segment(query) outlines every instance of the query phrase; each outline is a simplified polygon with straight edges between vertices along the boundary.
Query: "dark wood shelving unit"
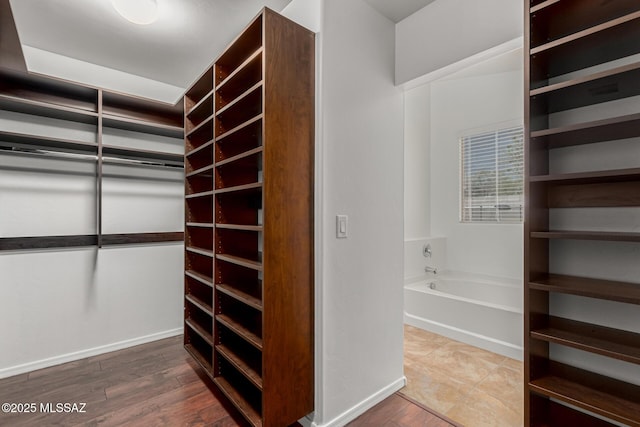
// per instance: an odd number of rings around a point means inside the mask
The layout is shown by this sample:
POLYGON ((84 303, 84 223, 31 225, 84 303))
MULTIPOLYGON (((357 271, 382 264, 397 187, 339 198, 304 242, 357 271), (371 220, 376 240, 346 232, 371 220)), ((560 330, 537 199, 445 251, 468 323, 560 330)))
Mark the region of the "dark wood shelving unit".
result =
POLYGON ((102 185, 104 164, 125 164, 131 166, 148 166, 182 168, 184 163, 184 155, 158 151, 108 145, 103 143, 104 130, 108 128, 178 138, 183 136, 183 104, 172 105, 73 83, 40 75, 0 68, 0 108, 15 113, 72 123, 82 123, 94 128, 96 137, 93 141, 82 141, 38 134, 11 132, 0 128, 0 152, 7 154, 30 154, 46 157, 96 162, 96 232, 88 235, 0 237, 0 249, 15 250, 132 244, 143 244, 184 240, 183 232, 177 231, 146 233, 104 234, 102 227, 102 185))
POLYGON ((216 385, 252 426, 287 426, 313 411, 313 242, 314 34, 268 9, 264 9, 197 80, 185 95, 186 194, 185 317, 191 324, 185 324, 185 345, 201 364, 216 385), (214 307, 211 322, 213 343, 193 331, 193 310, 214 307), (188 242, 201 242, 209 238, 212 251, 194 250, 188 242), (202 299, 203 287, 214 289, 202 299))
MULTIPOLYGON (((586 150, 589 144, 617 144, 621 140, 640 137, 640 108, 617 109, 623 114, 616 115, 606 111, 608 103, 640 95, 640 63, 631 56, 640 54, 640 3, 634 0, 592 3, 581 0, 525 1, 525 191, 527 203, 525 214, 525 290, 524 294, 525 328, 525 426, 614 426, 613 422, 640 427, 640 386, 604 375, 594 366, 588 371, 554 359, 550 345, 567 347, 610 360, 640 365, 640 333, 564 317, 565 306, 556 308, 551 302, 557 293, 619 303, 640 305, 640 283, 623 282, 600 277, 578 277, 563 271, 562 256, 568 256, 566 247, 555 242, 574 241, 573 245, 584 245, 586 240, 605 253, 611 245, 634 245, 640 242, 640 235, 633 226, 625 227, 615 223, 599 224, 596 231, 578 230, 553 230, 552 214, 555 209, 640 207, 640 167, 613 170, 595 165, 587 172, 557 172, 554 160, 561 149, 586 150), (583 107, 591 108, 588 119, 581 122, 583 107)), ((577 304, 576 300, 570 299, 565 304, 577 304)))

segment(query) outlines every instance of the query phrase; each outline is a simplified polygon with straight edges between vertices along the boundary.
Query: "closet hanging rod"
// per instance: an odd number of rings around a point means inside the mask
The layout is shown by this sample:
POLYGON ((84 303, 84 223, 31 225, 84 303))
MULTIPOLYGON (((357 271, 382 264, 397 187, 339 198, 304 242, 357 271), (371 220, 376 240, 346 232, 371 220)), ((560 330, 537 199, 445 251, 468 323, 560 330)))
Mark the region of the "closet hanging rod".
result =
MULTIPOLYGON (((55 158, 59 159, 68 160, 85 161, 89 160, 94 161, 98 159, 97 155, 71 153, 61 152, 37 149, 33 149, 13 147, 0 147, 0 153, 4 153, 16 155, 20 155, 55 158)), ((112 164, 135 165, 175 169, 183 169, 183 165, 178 163, 168 163, 149 160, 145 160, 125 158, 103 157, 103 162, 112 164)))
POLYGON ((134 165, 139 166, 155 167, 160 168, 179 169, 183 169, 184 165, 177 163, 169 163, 154 161, 125 158, 105 157, 103 155, 103 163, 108 164, 134 165))
POLYGON ((88 160, 97 161, 97 155, 83 154, 62 152, 46 150, 15 147, 0 147, 0 154, 6 154, 28 156, 58 158, 58 159, 84 161, 88 160))

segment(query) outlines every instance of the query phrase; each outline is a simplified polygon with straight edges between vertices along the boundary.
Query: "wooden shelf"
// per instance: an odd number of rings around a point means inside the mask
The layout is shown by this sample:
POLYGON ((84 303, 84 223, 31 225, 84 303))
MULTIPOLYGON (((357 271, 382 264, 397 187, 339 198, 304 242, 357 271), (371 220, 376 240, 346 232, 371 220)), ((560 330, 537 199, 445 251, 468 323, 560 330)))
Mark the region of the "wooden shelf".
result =
POLYGON ((189 157, 193 156, 204 150, 209 148, 209 149, 213 147, 214 142, 215 141, 211 140, 207 142, 187 152, 186 151, 186 156, 189 157))
POLYGON ((240 324, 236 322, 228 316, 223 314, 215 315, 215 318, 219 323, 223 325, 231 331, 259 350, 262 350, 263 343, 262 338, 250 331, 240 324))
POLYGON ((186 113, 186 117, 192 119, 200 115, 200 110, 209 110, 209 103, 211 103, 211 111, 205 117, 211 116, 213 113, 213 96, 214 92, 213 89, 206 94, 186 113))
POLYGON ((640 365, 640 334, 562 318, 551 316, 549 320, 549 327, 531 331, 531 338, 563 345, 608 357, 640 365))
POLYGON ((635 242, 640 242, 640 233, 622 232, 585 231, 547 231, 543 232, 531 232, 531 238, 552 239, 586 240, 612 241, 635 242))
POLYGON ((542 103, 546 106, 545 110, 549 113, 557 112, 640 95, 640 61, 604 71, 531 90, 532 104, 542 103))
POLYGON ((169 242, 180 242, 184 240, 184 232, 153 232, 151 233, 135 233, 113 234, 101 234, 101 244, 104 246, 118 245, 133 244, 143 244, 169 242))
POLYGON ((189 227, 204 228, 213 228, 215 224, 211 223, 204 223, 192 222, 188 222, 185 224, 189 227))
POLYGON ((640 304, 640 284, 589 278, 554 274, 550 274, 543 277, 530 281, 529 286, 533 289, 559 293, 569 294, 587 297, 633 304, 640 304))
POLYGON ((613 140, 633 138, 640 136, 640 113, 583 123, 536 131, 531 132, 531 137, 532 143, 543 143, 549 148, 554 148, 594 143, 613 140))
POLYGON ((230 285, 224 284, 219 284, 215 286, 217 290, 257 310, 262 311, 263 308, 261 300, 253 296, 239 290, 230 285))
POLYGON ((185 195, 185 199, 195 199, 199 198, 212 197, 214 193, 213 191, 204 191, 206 192, 202 192, 191 194, 189 194, 185 195))
POLYGON ((34 101, 54 108, 61 107, 84 111, 97 114, 98 108, 98 90, 93 88, 69 82, 32 73, 27 73, 5 69, 0 69, 0 94, 29 101, 34 101))
POLYGON ((262 113, 262 101, 263 95, 260 84, 246 92, 230 103, 228 108, 224 106, 224 111, 216 112, 216 135, 221 135, 236 129, 253 120, 262 113))
POLYGON ((189 178, 201 175, 205 177, 212 177, 213 175, 213 171, 214 167, 212 164, 195 170, 191 172, 185 174, 185 178, 189 178))
POLYGON ((613 424, 600 418, 595 417, 589 413, 580 411, 533 393, 530 397, 531 402, 537 407, 543 407, 544 411, 539 411, 532 415, 530 422, 530 427, 566 427, 570 426, 591 427, 618 427, 618 424, 613 424))
POLYGON ((103 155, 112 155, 125 158, 129 158, 147 160, 158 160, 171 162, 182 165, 184 162, 184 158, 183 154, 164 152, 149 150, 133 148, 108 145, 102 145, 103 155))
POLYGON ((26 250, 52 248, 84 247, 97 245, 98 240, 97 235, 71 235, 67 236, 40 236, 18 237, 10 237, 0 238, 0 251, 26 250))
POLYGON ((0 93, 0 109, 4 110, 62 120, 97 125, 98 113, 77 108, 69 107, 31 99, 27 99, 0 93))
POLYGON ((262 190, 263 182, 257 182, 257 183, 253 183, 231 187, 218 189, 213 192, 216 194, 237 193, 248 192, 254 192, 262 190))
POLYGON ((103 127, 108 127, 131 131, 170 137, 175 138, 183 138, 184 129, 180 126, 175 126, 127 117, 123 117, 115 115, 103 114, 103 127))
POLYGON ((238 70, 247 59, 261 47, 264 46, 263 41, 263 17, 258 15, 246 28, 227 48, 217 59, 214 64, 215 70, 214 81, 216 88, 220 87, 221 83, 229 77, 234 71, 238 70))
POLYGON ((207 134, 212 134, 213 121, 214 117, 213 114, 204 120, 200 124, 196 126, 188 132, 185 132, 185 138, 190 138, 196 135, 200 132, 207 134), (211 129, 207 128, 211 126, 211 129))
MULTIPOLYGON (((184 111, 182 103, 174 105, 162 102, 155 102, 139 97, 126 95, 118 93, 102 90, 102 113, 104 118, 120 122, 127 122, 135 126, 139 125, 146 128, 146 127, 159 129, 161 133, 176 127, 182 128, 184 111)), ((182 132, 175 132, 176 137, 182 137, 182 132)), ((130 125, 124 124, 125 127, 130 125)))
POLYGON ((185 318, 185 323, 188 327, 199 335, 208 344, 212 346, 213 346, 213 337, 210 333, 200 326, 191 320, 192 319, 187 318, 186 320, 185 318))
POLYGON ((215 227, 221 229, 225 229, 243 231, 251 231, 262 232, 264 228, 260 225, 252 225, 230 224, 226 224, 216 223, 215 227))
POLYGON ((263 119, 263 114, 261 113, 230 130, 216 137, 215 140, 217 142, 222 142, 226 138, 246 128, 259 121, 263 119))
POLYGON ((260 390, 262 390, 262 379, 260 374, 254 370, 247 364, 242 360, 242 358, 232 352, 230 349, 223 345, 216 345, 215 350, 222 356, 231 364, 252 383, 260 390))
POLYGON ((210 250, 199 248, 187 246, 185 247, 186 251, 213 258, 214 254, 212 250, 210 250))
POLYGON ((246 72, 252 65, 257 65, 260 70, 261 75, 262 64, 261 57, 263 52, 263 48, 261 47, 254 52, 216 87, 216 91, 220 91, 225 89, 229 84, 235 80, 242 80, 237 85, 247 87, 246 78, 242 78, 242 74, 246 72))
POLYGON ((218 117, 222 115, 226 112, 232 109, 251 95, 255 92, 262 88, 263 83, 260 81, 258 82, 226 104, 225 106, 221 108, 216 112, 216 116, 218 117))
POLYGON ((570 44, 581 39, 584 39, 597 34, 608 30, 640 19, 640 10, 592 27, 577 32, 553 41, 531 49, 529 54, 535 55, 548 50, 556 48, 561 46, 570 44))
POLYGON ((203 274, 197 272, 193 270, 185 270, 185 275, 192 278, 205 285, 212 287, 214 286, 212 277, 207 276, 203 274))
POLYGON ((63 152, 68 152, 97 153, 97 143, 48 137, 44 136, 10 132, 4 131, 0 131, 0 146, 20 145, 32 149, 42 149, 63 152))
POLYGON ((236 391, 223 377, 216 377, 212 380, 222 392, 242 414, 253 427, 262 427, 262 421, 260 416, 246 401, 241 394, 236 391))
POLYGON ((184 99, 184 110, 187 114, 192 111, 199 102, 200 101, 207 96, 207 94, 213 91, 214 78, 213 77, 213 67, 208 67, 196 80, 190 88, 186 91, 184 99))
POLYGON ((206 314, 212 317, 213 317, 213 310, 212 306, 207 303, 206 302, 199 299, 192 295, 186 294, 185 299, 197 307, 206 314))
POLYGON ((546 0, 541 3, 531 7, 530 9, 530 13, 533 14, 545 8, 547 8, 562 1, 563 0, 546 0))
POLYGON ((584 184, 599 183, 620 182, 635 181, 640 180, 640 168, 628 168, 630 169, 607 170, 565 174, 560 174, 533 176, 529 177, 530 182, 541 182, 555 184, 584 184))
POLYGON ((235 256, 224 254, 216 254, 215 257, 220 260, 233 264, 248 268, 259 271, 262 271, 263 267, 261 262, 235 256))
POLYGON ((231 164, 255 155, 263 153, 263 147, 258 147, 223 160, 219 161, 215 163, 215 167, 220 167, 231 164))
MULTIPOLYGON (((557 376, 550 375, 530 382, 529 387, 532 391, 558 400, 619 422, 636 427, 640 426, 640 403, 637 399, 640 394, 640 388, 636 385, 635 401, 626 399, 606 392, 599 389, 586 386, 578 382, 557 376)), ((610 384, 618 381, 597 375, 602 381, 610 384)), ((634 394, 627 397, 633 398, 634 394)))
POLYGON ((197 362, 203 369, 208 376, 213 379, 212 370, 212 364, 204 358, 192 344, 186 344, 184 347, 197 362))

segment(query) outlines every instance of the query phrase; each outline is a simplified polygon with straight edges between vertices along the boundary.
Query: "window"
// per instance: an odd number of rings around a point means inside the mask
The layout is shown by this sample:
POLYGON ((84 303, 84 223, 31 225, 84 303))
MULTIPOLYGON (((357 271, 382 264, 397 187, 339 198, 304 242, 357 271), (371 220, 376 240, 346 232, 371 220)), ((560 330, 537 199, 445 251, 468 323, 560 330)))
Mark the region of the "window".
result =
POLYGON ((461 153, 461 222, 515 223, 523 221, 523 128, 520 126, 507 129, 462 137, 460 141, 461 153))

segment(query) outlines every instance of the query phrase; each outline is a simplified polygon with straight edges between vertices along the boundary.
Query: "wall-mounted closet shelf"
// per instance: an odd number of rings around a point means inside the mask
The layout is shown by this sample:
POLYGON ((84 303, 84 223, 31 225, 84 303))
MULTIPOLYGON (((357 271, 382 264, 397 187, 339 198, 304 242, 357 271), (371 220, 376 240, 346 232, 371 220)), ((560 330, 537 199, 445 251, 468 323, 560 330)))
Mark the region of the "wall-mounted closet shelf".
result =
POLYGON ((307 30, 265 8, 185 93, 185 218, 185 346, 250 425, 272 427, 288 426, 313 411, 313 153, 314 35, 307 30), (198 333, 212 330, 213 343, 198 333), (214 316, 205 316, 202 307, 212 307, 214 316))
MULTIPOLYGON (((154 243, 181 241, 185 235, 181 231, 117 234, 105 234, 102 229, 102 181, 104 177, 121 176, 107 173, 102 169, 107 165, 169 169, 184 168, 183 154, 103 144, 104 133, 110 129, 175 138, 183 138, 183 107, 182 102, 175 106, 85 86, 43 76, 0 69, 0 109, 9 112, 86 125, 95 135, 95 141, 85 141, 35 134, 17 132, 0 129, 0 154, 30 155, 54 159, 91 161, 96 163, 96 233, 88 235, 11 237, 0 239, 0 249, 11 250, 154 243)), ((128 175, 132 179, 154 179, 162 181, 167 179, 128 175)), ((39 165, 28 169, 51 172, 39 165)))
POLYGON ((58 105, 30 99, 24 99, 14 96, 0 94, 0 109, 33 115, 81 123, 92 124, 97 123, 98 114, 96 112, 58 105))
POLYGON ((588 376, 593 384, 592 386, 585 385, 579 380, 568 379, 561 376, 546 376, 533 381, 530 386, 531 391, 547 397, 557 399, 563 402, 625 424, 631 426, 640 426, 640 422, 637 421, 637 415, 640 411, 640 403, 629 398, 640 395, 640 388, 633 385, 584 371, 575 370, 572 375, 581 379, 588 376), (625 393, 615 394, 604 391, 605 387, 617 390, 625 388, 625 393))
POLYGON ((557 148, 567 146, 580 145, 608 141, 613 138, 618 139, 626 139, 640 136, 640 113, 606 119, 564 126, 531 132, 531 137, 532 143, 538 144, 539 143, 546 144, 546 148, 557 148))
MULTIPOLYGON (((58 248, 83 247, 94 246, 98 245, 98 235, 71 235, 67 236, 45 236, 23 237, 12 237, 0 238, 0 250, 28 250, 58 248)), ((101 235, 103 246, 171 242, 181 241, 184 237, 184 232, 164 232, 160 233, 142 233, 120 234, 105 234, 101 235)))
POLYGON ((36 149, 40 148, 43 149, 74 153, 79 152, 97 152, 98 147, 97 143, 86 142, 66 139, 49 137, 45 136, 10 132, 0 130, 0 145, 7 147, 12 147, 12 146, 36 149))
POLYGON ((154 123, 141 120, 104 114, 102 119, 104 127, 109 127, 118 129, 164 136, 176 138, 183 138, 183 128, 180 126, 173 126, 160 123, 154 123))
POLYGON ((605 300, 622 302, 632 304, 640 304, 640 288, 637 284, 624 282, 555 274, 548 274, 530 281, 528 284, 530 288, 550 292, 569 294, 605 300))
POLYGON ((615 329, 567 319, 550 316, 548 327, 531 331, 531 337, 536 339, 564 345, 589 352, 640 365, 640 334, 615 329))
POLYGON ((551 231, 537 232, 531 232, 531 238, 550 239, 590 240, 611 241, 634 242, 640 242, 640 233, 622 232, 587 231, 557 231, 549 230, 551 231))
POLYGON ((620 221, 620 208, 640 208, 640 166, 628 162, 636 153, 629 153, 629 139, 640 137, 640 110, 628 98, 640 96, 640 3, 636 0, 624 0, 592 3, 581 0, 525 1, 525 208, 524 311, 525 427, 582 426, 588 427, 615 426, 614 422, 640 427, 640 377, 617 373, 622 363, 640 364, 640 331, 624 323, 629 304, 640 305, 640 283, 620 281, 628 262, 640 240, 635 224, 620 221), (599 310, 619 310, 614 325, 601 324, 603 316, 591 315, 599 310), (577 209, 596 209, 583 216, 594 230, 580 230, 577 209), (603 259, 603 265, 597 271, 587 263, 594 254, 603 259), (578 159, 585 164, 586 172, 574 172, 578 159), (611 150, 616 162, 600 154, 600 150, 611 150), (572 162, 566 162, 567 150, 562 147, 571 147, 572 162), (591 358, 576 360, 581 352, 592 354, 591 358), (554 229, 553 224, 560 219, 563 225, 554 229), (611 169, 619 162, 621 169, 611 169))

